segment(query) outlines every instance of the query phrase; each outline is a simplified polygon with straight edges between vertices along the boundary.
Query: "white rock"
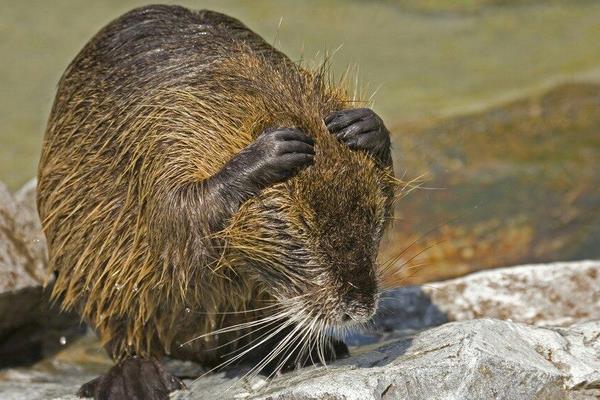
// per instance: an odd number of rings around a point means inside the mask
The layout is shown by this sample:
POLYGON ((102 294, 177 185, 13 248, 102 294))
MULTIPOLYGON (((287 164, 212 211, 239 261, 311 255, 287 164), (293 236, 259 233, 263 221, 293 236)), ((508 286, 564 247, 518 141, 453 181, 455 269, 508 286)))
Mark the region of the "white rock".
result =
POLYGON ((81 330, 79 319, 69 314, 59 314, 58 309, 51 306, 48 300, 48 291, 44 291, 44 286, 51 276, 48 272, 46 266, 47 259, 45 242, 36 208, 35 179, 27 184, 13 197, 4 185, 0 183, 0 367, 20 362, 30 362, 43 355, 54 351, 60 345, 57 338, 62 336, 71 337, 78 335, 81 330))
POLYGON ((19 222, 29 239, 28 243, 30 250, 35 257, 45 263, 46 261, 46 241, 45 236, 42 231, 42 228, 37 209, 37 199, 36 197, 37 181, 34 177, 13 195, 17 205, 19 222))
POLYGON ((326 370, 322 368, 304 371, 275 380, 267 392, 255 394, 254 399, 311 399, 316 398, 345 399, 542 399, 585 398, 600 395, 600 353, 595 339, 600 335, 600 321, 590 322, 567 329, 544 328, 498 320, 484 319, 450 323, 393 343, 361 356, 345 360, 326 370))
MULTIPOLYGON (((189 389, 172 394, 173 399, 184 400, 210 399, 221 400, 242 398, 268 400, 342 399, 346 400, 397 399, 427 400, 444 399, 593 399, 600 395, 600 348, 598 344, 600 333, 600 321, 591 321, 564 328, 537 327, 519 323, 489 319, 450 323, 399 339, 370 352, 339 361, 327 367, 312 367, 285 374, 272 380, 268 385, 253 389, 255 381, 245 382, 224 373, 214 374, 188 383, 189 389)), ((61 387, 58 382, 50 380, 46 383, 0 382, 0 399, 76 399, 73 395, 78 386, 71 380, 61 387)))
POLYGON ((0 182, 0 333, 18 326, 26 322, 30 316, 35 316, 34 310, 39 304, 42 284, 46 276, 45 265, 45 256, 35 250, 39 244, 34 243, 37 238, 36 233, 26 227, 26 221, 30 221, 35 217, 29 216, 29 211, 21 209, 19 205, 5 186, 0 182), (17 303, 19 305, 18 309, 14 308, 17 303))
MULTIPOLYGON (((415 287, 399 289, 390 294, 377 321, 380 330, 370 335, 357 336, 357 341, 391 339, 388 344, 333 364, 326 368, 307 368, 280 376, 266 384, 261 377, 246 381, 232 376, 231 372, 213 374, 188 383, 190 390, 173 394, 172 399, 262 399, 266 400, 343 399, 587 399, 600 398, 600 264, 596 260, 515 267, 480 272, 462 278, 415 287), (448 320, 457 321, 419 332, 414 330, 441 324, 448 320)), ((39 288, 44 274, 45 252, 39 222, 35 208, 35 182, 31 181, 13 198, 0 183, 0 331, 5 322, 20 322, 17 314, 8 316, 14 299, 2 302, 7 292, 12 296, 30 288, 39 288)), ((0 373, 0 399, 77 399, 74 395, 80 385, 90 379, 89 371, 78 372, 77 366, 68 368, 67 374, 50 373, 41 375, 32 371, 10 370, 0 373)), ((20 314, 27 303, 23 297, 19 306, 20 314)))
POLYGON ((35 259, 30 251, 30 243, 34 240, 24 226, 20 208, 14 198, 4 184, 0 183, 0 293, 8 290, 15 291, 39 283, 43 274, 44 265, 42 260, 35 259))
POLYGON ((581 261, 577 262, 559 262, 547 264, 527 265, 483 271, 460 278, 426 285, 422 287, 423 292, 431 298, 431 302, 450 320, 466 320, 485 317, 516 321, 543 326, 569 325, 582 320, 600 318, 600 261, 581 261))

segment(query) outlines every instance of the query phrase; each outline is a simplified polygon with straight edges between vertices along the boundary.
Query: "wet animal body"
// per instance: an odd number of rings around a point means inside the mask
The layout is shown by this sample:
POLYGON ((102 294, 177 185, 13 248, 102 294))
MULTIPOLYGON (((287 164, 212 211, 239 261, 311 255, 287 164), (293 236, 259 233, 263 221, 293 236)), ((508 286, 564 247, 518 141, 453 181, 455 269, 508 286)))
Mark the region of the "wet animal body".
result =
POLYGON ((48 242, 50 268, 57 273, 53 294, 66 308, 75 309, 94 328, 117 365, 106 374, 83 386, 80 393, 102 399, 138 398, 161 399, 183 384, 164 370, 158 361, 163 355, 197 361, 209 367, 250 360, 257 371, 276 371, 318 360, 324 361, 346 353, 344 344, 326 335, 329 330, 340 330, 367 321, 376 309, 381 277, 376 260, 379 242, 389 221, 396 183, 392 169, 389 134, 380 118, 368 108, 356 108, 341 84, 333 84, 325 67, 313 71, 295 64, 236 19, 211 11, 192 11, 178 6, 150 6, 128 12, 105 27, 87 43, 62 76, 45 135, 38 177, 38 208, 48 242))

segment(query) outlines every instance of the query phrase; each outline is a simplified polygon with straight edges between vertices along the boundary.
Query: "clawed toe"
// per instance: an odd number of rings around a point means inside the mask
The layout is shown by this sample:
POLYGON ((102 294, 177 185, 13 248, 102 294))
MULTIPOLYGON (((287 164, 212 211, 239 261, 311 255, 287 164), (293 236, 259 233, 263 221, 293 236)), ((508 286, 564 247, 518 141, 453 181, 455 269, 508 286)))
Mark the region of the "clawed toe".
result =
POLYGON ((367 108, 360 108, 337 111, 335 111, 326 117, 324 121, 329 131, 350 148, 354 150, 362 150, 374 157, 383 164, 386 164, 389 155, 390 141, 390 136, 388 131, 380 117, 374 112, 367 108))
POLYGON ((92 397, 96 400, 168 400, 170 392, 186 388, 185 384, 178 378, 169 373, 155 360, 132 357, 124 360, 114 366, 105 374, 81 386, 77 394, 81 397, 92 397))

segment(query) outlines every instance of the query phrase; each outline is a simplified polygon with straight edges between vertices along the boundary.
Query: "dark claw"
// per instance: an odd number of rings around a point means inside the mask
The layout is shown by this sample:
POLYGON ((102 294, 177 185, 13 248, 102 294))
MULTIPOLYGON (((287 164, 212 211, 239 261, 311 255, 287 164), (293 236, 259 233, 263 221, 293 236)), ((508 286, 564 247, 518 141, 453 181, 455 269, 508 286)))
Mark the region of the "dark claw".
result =
POLYGON ((80 397, 93 397, 97 386, 104 376, 100 376, 82 385, 76 394, 80 397))
POLYGON ((372 110, 364 108, 359 108, 357 109, 351 109, 336 111, 333 112, 325 118, 325 122, 328 127, 330 131, 335 131, 351 124, 362 119, 369 113, 373 113, 372 110))
POLYGON ((185 384, 178 378, 170 374, 155 360, 132 357, 124 360, 114 366, 105 374, 81 386, 77 394, 81 397, 92 397, 96 400, 168 400, 170 392, 186 388, 185 384))
POLYGON ((353 150, 362 150, 376 158, 384 164, 389 156, 390 141, 389 132, 380 117, 371 110, 367 108, 358 108, 338 111, 334 111, 325 118, 325 123, 329 131, 333 134, 341 141, 345 143, 353 150))

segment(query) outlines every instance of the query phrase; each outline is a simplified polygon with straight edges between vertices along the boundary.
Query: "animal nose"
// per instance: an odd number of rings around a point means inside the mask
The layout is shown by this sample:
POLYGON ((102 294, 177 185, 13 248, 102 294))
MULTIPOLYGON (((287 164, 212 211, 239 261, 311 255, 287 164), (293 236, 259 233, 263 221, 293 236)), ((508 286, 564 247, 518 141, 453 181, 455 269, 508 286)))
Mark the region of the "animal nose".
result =
POLYGON ((355 322, 359 323, 363 323, 368 321, 372 318, 375 313, 376 309, 376 300, 374 299, 371 301, 359 301, 355 299, 347 302, 341 310, 340 321, 343 323, 355 322))

